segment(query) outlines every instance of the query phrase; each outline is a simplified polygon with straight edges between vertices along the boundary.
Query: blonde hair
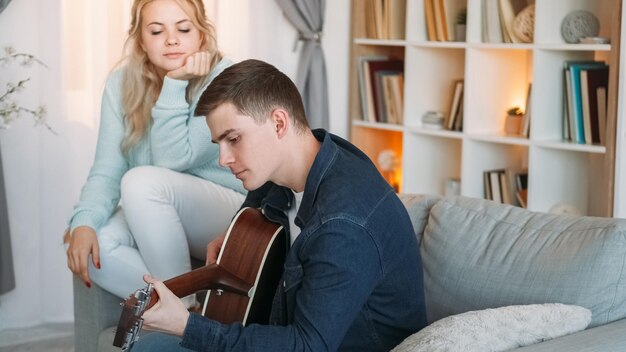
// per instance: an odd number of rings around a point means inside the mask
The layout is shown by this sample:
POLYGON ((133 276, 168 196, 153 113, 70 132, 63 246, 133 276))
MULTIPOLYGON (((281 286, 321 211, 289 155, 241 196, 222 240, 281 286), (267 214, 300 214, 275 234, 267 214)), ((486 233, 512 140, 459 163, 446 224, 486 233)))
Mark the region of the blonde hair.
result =
MULTIPOLYGON (((121 91, 122 95, 122 109, 124 113, 125 135, 120 147, 123 153, 127 154, 144 136, 152 121, 151 110, 156 102, 162 87, 162 80, 157 73, 156 67, 149 60, 147 55, 141 47, 141 13, 144 6, 154 0, 135 0, 132 6, 132 17, 127 39, 124 45, 124 56, 120 63, 124 65, 121 91)), ((200 50, 209 52, 212 58, 211 69, 223 58, 217 47, 217 43, 214 26, 208 21, 202 0, 174 0, 187 14, 193 24, 202 34, 200 50)), ((186 96, 189 103, 205 79, 204 76, 190 80, 186 96)))

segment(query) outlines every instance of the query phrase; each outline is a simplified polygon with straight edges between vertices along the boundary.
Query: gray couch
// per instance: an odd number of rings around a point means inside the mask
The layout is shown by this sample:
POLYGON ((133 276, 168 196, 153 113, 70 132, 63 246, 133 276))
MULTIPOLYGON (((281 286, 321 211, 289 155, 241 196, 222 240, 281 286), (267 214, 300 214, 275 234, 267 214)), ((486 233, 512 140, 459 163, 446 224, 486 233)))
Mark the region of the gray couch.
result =
MULTIPOLYGON (((409 195, 400 195, 411 217, 421 248, 424 271, 425 289, 428 322, 432 322, 448 316, 470 311, 504 306, 540 303, 559 303, 579 305, 591 309, 592 319, 588 328, 580 332, 517 349, 522 352, 547 351, 626 351, 626 220, 605 218, 579 217, 537 213, 480 199, 462 197, 441 199, 436 197, 409 195)), ((81 282, 75 281, 74 289, 76 336, 76 351, 112 351, 113 328, 119 316, 121 300, 96 287, 87 290, 81 282)))

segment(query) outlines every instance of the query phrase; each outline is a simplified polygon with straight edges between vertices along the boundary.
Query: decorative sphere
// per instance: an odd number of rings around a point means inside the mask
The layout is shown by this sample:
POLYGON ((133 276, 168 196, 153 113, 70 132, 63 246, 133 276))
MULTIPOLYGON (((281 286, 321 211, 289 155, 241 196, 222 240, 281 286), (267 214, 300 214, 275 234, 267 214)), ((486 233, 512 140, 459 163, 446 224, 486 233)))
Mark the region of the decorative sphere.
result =
POLYGON ((533 43, 534 31, 535 5, 531 4, 522 10, 515 18, 513 24, 513 31, 515 35, 521 42, 526 43, 533 43))
POLYGON ((599 32, 600 23, 597 17, 589 11, 581 10, 577 10, 569 13, 563 20, 561 26, 561 33, 564 39, 568 43, 578 43, 581 37, 593 37, 598 36, 599 32))
POLYGON ((379 166, 382 171, 392 171, 395 169, 397 161, 395 152, 393 150, 389 149, 385 149, 380 152, 378 156, 378 162, 379 166))

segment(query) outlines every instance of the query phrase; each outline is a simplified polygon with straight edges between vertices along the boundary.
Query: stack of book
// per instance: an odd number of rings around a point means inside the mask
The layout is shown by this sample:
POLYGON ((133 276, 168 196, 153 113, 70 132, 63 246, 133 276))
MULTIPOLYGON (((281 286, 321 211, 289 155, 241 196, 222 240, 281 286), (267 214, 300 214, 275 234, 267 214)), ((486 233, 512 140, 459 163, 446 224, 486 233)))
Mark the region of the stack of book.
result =
POLYGON ((528 174, 526 170, 522 170, 516 171, 509 168, 503 168, 499 169, 487 170, 483 173, 485 199, 492 200, 501 203, 515 205, 526 208, 527 202, 527 184, 528 174))
POLYGON ((365 3, 365 23, 366 37, 374 39, 404 39, 405 35, 406 0, 363 0, 365 3))
POLYGON ((605 62, 595 61, 565 61, 564 65, 563 128, 563 139, 582 144, 605 144, 605 138, 608 86, 609 67, 605 62))
POLYGON ((530 131, 531 109, 531 99, 532 83, 529 83, 527 91, 526 104, 522 121, 520 125, 520 129, 519 134, 520 136, 528 138, 530 131))
POLYGON ((522 172, 516 173, 514 174, 515 180, 515 195, 519 206, 523 208, 527 207, 528 182, 528 174, 527 170, 522 172))
POLYGON ((377 122, 397 124, 402 124, 403 120, 403 94, 404 80, 403 76, 404 68, 404 60, 392 58, 385 56, 375 56, 359 56, 358 61, 359 84, 362 114, 362 120, 370 122, 377 122))
POLYGON ((444 114, 440 112, 436 111, 427 111, 422 117, 422 127, 426 129, 441 130, 443 129, 444 121, 444 114))

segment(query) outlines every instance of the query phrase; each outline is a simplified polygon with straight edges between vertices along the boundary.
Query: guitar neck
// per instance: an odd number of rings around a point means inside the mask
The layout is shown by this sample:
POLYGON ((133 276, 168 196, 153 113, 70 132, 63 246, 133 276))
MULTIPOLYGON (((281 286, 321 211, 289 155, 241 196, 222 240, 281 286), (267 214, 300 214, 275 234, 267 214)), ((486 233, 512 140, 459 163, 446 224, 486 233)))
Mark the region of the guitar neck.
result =
MULTIPOLYGON (((184 297, 202 290, 221 290, 238 294, 245 296, 249 296, 253 285, 248 283, 216 264, 201 267, 192 271, 173 278, 166 281, 164 281, 164 285, 170 289, 177 297, 184 297)), ((157 291, 152 291, 150 302, 148 308, 155 304, 158 299, 157 291)))

